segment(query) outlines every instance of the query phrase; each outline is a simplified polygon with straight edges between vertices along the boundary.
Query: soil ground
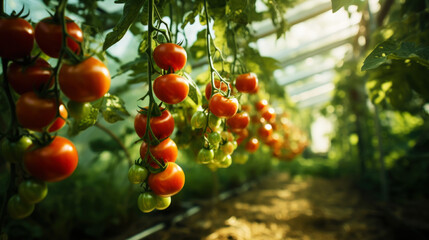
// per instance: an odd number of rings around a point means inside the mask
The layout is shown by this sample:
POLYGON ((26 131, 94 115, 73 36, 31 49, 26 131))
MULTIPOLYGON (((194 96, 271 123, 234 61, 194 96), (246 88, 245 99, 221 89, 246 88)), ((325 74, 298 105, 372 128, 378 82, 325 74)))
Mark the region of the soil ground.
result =
POLYGON ((280 173, 268 178, 266 178, 255 187, 248 191, 239 195, 220 202, 212 206, 204 207, 202 211, 168 228, 151 235, 144 239, 163 240, 191 240, 195 239, 214 240, 271 240, 314 239, 318 240, 343 239, 351 240, 358 239, 396 239, 390 228, 385 226, 384 220, 379 211, 356 190, 349 181, 336 179, 311 178, 297 178, 291 179, 287 173, 280 173))

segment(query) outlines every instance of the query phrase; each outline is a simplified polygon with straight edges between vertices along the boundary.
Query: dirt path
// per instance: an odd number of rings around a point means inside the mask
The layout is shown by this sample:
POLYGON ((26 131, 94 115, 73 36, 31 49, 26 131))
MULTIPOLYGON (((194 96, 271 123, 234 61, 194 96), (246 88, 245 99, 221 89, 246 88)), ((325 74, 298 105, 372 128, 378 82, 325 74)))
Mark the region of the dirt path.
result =
POLYGON ((386 231, 374 210, 363 200, 361 195, 347 181, 316 178, 296 179, 290 179, 287 174, 282 173, 266 179, 255 188, 236 197, 228 199, 217 204, 212 208, 207 207, 202 211, 168 229, 158 232, 145 239, 165 240, 170 239, 179 240, 183 239, 190 240, 196 239, 215 240, 261 240, 314 239, 318 240, 341 239, 351 240, 356 239, 392 239, 390 233, 386 231))

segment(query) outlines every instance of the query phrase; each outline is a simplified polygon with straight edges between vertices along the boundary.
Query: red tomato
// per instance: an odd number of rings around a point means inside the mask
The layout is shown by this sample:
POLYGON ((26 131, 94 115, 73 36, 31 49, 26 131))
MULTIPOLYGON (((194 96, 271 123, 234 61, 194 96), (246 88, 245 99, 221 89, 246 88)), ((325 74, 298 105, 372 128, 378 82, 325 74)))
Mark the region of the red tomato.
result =
POLYGON ((183 171, 180 166, 173 162, 170 162, 165 170, 159 173, 151 174, 149 175, 148 182, 149 186, 156 195, 163 197, 167 197, 172 196, 176 194, 183 188, 185 181, 185 176, 183 171))
MULTIPOLYGON (((59 57, 62 44, 62 26, 58 23, 54 21, 52 17, 47 18, 43 19, 36 25, 35 31, 35 35, 36 41, 40 49, 46 54, 51 57, 55 58, 59 57)), ((80 48, 79 43, 83 42, 83 35, 82 31, 78 25, 74 22, 68 18, 66 18, 66 26, 67 32, 70 37, 67 37, 67 45, 70 50, 75 53, 80 53, 80 48)))
POLYGON ((51 125, 48 130, 48 132, 53 132, 57 131, 63 127, 65 125, 66 121, 65 119, 67 119, 68 115, 67 109, 65 108, 64 104, 61 104, 59 108, 60 116, 62 117, 57 117, 56 119, 51 125))
POLYGON ((212 97, 209 102, 209 108, 210 110, 215 116, 220 117, 231 117, 235 115, 238 109, 238 102, 236 98, 228 98, 223 96, 219 93, 215 93, 212 97))
POLYGON ((16 111, 17 119, 19 123, 22 127, 30 129, 30 130, 39 131, 44 128, 51 124, 55 119, 58 107, 54 98, 42 98, 38 96, 35 92, 28 92, 21 95, 16 103, 16 111))
POLYGON ((59 82, 62 92, 71 100, 77 102, 89 102, 94 101, 104 96, 108 92, 111 83, 111 79, 109 71, 104 63, 93 57, 91 57, 76 65, 63 64, 59 73, 59 82))
POLYGON ((260 85, 258 84, 256 88, 250 92, 248 93, 251 94, 255 94, 259 91, 260 85))
MULTIPOLYGON (((152 116, 150 119, 150 126, 154 134, 157 139, 162 139, 170 136, 174 129, 174 120, 170 112, 166 108, 160 116, 152 116)), ((145 135, 146 131, 147 118, 146 114, 141 110, 136 116, 134 122, 134 127, 137 134, 141 139, 145 135)), ((151 140, 151 136, 150 137, 151 140)))
MULTIPOLYGON (((228 91, 228 86, 230 86, 230 84, 227 85, 226 83, 222 82, 222 84, 220 84, 220 80, 215 80, 215 86, 218 90, 219 89, 221 85, 221 91, 226 92, 228 91)), ((210 81, 206 86, 205 91, 205 96, 207 100, 209 100, 211 96, 211 88, 212 86, 210 81)), ((217 93, 220 91, 216 90, 215 93, 217 93)))
POLYGON ((246 93, 250 93, 256 90, 258 86, 258 80, 256 74, 252 73, 245 73, 247 74, 242 74, 237 77, 236 80, 235 86, 238 91, 241 92, 246 93))
POLYGON ((268 122, 270 122, 274 120, 275 120, 276 114, 274 108, 270 107, 263 110, 262 114, 261 114, 264 119, 268 122))
POLYGON ((265 124, 260 128, 258 130, 258 134, 262 140, 266 140, 270 138, 273 132, 271 124, 267 124, 269 123, 265 124))
POLYGON ((0 57, 6 59, 13 60, 23 58, 30 55, 34 44, 34 30, 30 23, 25 20, 21 18, 0 18, 0 57))
POLYGON ((168 104, 176 104, 181 102, 187 97, 189 90, 189 86, 187 80, 183 77, 176 74, 166 74, 168 75, 163 75, 156 78, 153 84, 153 90, 157 98, 164 102, 168 104))
POLYGON ((235 129, 243 129, 247 127, 250 121, 250 118, 247 112, 240 112, 231 117, 232 118, 227 119, 226 123, 230 128, 235 129))
POLYGON ((253 137, 254 138, 249 139, 249 140, 246 144, 245 148, 248 152, 252 153, 256 151, 259 147, 259 141, 258 139, 253 137))
POLYGON ((247 129, 243 129, 240 131, 236 132, 236 133, 238 136, 237 140, 236 138, 237 145, 240 145, 243 141, 243 140, 247 138, 249 134, 249 131, 247 129))
MULTIPOLYGON (((178 149, 176 144, 172 139, 168 138, 155 146, 151 146, 149 147, 150 151, 154 158, 158 160, 160 163, 175 162, 177 158, 178 153, 178 149)), ((147 153, 148 144, 147 143, 143 141, 140 148, 140 155, 142 159, 145 159, 145 157, 147 153)), ((155 168, 159 168, 159 167, 153 158, 148 155, 148 160, 151 166, 155 168)))
MULTIPOLYGON (((14 90, 19 94, 31 91, 40 90, 44 85, 48 84, 51 79, 52 71, 50 64, 43 59, 39 57, 35 62, 29 65, 25 65, 17 62, 13 62, 8 68, 8 79, 9 83, 14 90)), ((50 83, 49 87, 53 87, 54 79, 50 83)))
POLYGON ((263 99, 259 101, 255 104, 255 106, 256 110, 259 111, 263 110, 264 108, 268 106, 268 101, 264 99, 263 99))
POLYGON ((176 44, 172 43, 164 43, 159 45, 154 49, 153 53, 153 57, 155 62, 161 69, 177 71, 181 69, 185 66, 187 60, 187 56, 186 52, 184 48, 176 44))
POLYGON ((45 146, 39 147, 32 145, 24 155, 24 165, 28 172, 34 177, 39 180, 50 182, 55 182, 60 181, 70 176, 76 168, 78 163, 78 153, 73 143, 69 140, 60 136, 56 136, 52 142, 45 146))

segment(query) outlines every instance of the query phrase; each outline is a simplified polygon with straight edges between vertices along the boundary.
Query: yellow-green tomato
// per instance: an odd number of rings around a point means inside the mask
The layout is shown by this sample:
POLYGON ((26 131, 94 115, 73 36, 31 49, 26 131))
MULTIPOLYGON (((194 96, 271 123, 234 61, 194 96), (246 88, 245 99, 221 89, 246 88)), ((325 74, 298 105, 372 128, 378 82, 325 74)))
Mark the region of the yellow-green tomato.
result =
POLYGON ((191 119, 191 126, 196 129, 202 128, 205 127, 207 119, 207 118, 206 114, 202 111, 198 111, 194 113, 191 119))
POLYGON ((212 149, 208 149, 202 148, 199 152, 197 158, 197 162, 203 164, 207 164, 209 163, 213 160, 214 156, 214 151, 212 149))
POLYGON ((1 145, 1 153, 4 159, 10 162, 19 163, 23 161, 23 157, 25 152, 30 145, 32 144, 32 140, 27 136, 22 136, 21 138, 16 141, 11 141, 7 139, 4 139, 1 145))
POLYGON ((215 129, 221 125, 222 121, 222 119, 213 114, 210 114, 209 117, 209 126, 211 129, 215 129))
POLYGON ((138 207, 143 213, 147 213, 153 211, 155 208, 157 204, 157 197, 154 193, 150 192, 143 192, 145 193, 141 193, 138 198, 138 207))
POLYGON ((19 184, 18 191, 20 197, 27 202, 35 204, 41 201, 47 196, 48 190, 47 185, 45 182, 37 180, 30 179, 24 181, 19 184))
POLYGON ((35 205, 31 203, 29 203, 24 200, 17 194, 14 194, 9 200, 7 206, 8 214, 14 219, 22 219, 27 217, 32 214, 33 210, 34 212, 35 205))
POLYGON ((225 156, 222 160, 222 161, 217 162, 218 167, 221 168, 227 168, 232 164, 232 160, 231 155, 229 155, 225 156))
POLYGON ((149 172, 146 168, 135 164, 131 166, 128 173, 128 177, 129 181, 133 184, 140 184, 144 182, 148 176, 149 172))
POLYGON ((158 210, 163 210, 169 207, 171 203, 171 197, 166 197, 156 196, 156 207, 154 207, 158 210))

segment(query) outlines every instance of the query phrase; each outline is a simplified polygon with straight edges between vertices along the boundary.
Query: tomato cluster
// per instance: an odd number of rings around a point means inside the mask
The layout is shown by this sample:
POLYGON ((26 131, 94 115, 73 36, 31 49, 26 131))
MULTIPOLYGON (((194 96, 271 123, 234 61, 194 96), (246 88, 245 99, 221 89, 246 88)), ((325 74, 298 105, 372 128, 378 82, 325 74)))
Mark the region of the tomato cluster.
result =
MULTIPOLYGON (((141 184, 145 190, 138 196, 138 206, 141 211, 145 213, 153 211, 154 209, 161 210, 165 209, 171 204, 171 197, 179 192, 183 188, 185 180, 185 176, 181 167, 175 163, 178 155, 178 149, 176 144, 170 137, 174 130, 175 122, 170 112, 167 108, 158 107, 154 99, 150 97, 149 102, 149 106, 139 110, 134 120, 134 125, 135 131, 142 141, 140 148, 140 159, 129 169, 128 176, 130 182, 134 184, 141 184)), ((186 52, 181 46, 171 43, 162 43, 155 48, 153 52, 153 58, 155 62, 166 74, 160 76, 155 79, 153 83, 153 92, 159 100, 167 104, 176 104, 181 102, 188 96, 189 86, 187 80, 174 72, 183 68, 186 63, 186 52)), ((150 92, 147 96, 151 96, 150 92)))

